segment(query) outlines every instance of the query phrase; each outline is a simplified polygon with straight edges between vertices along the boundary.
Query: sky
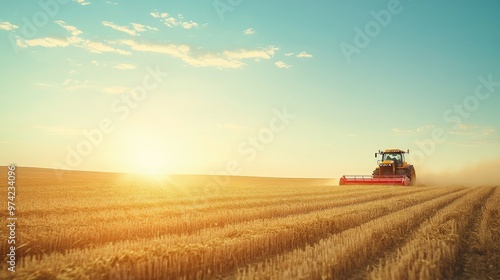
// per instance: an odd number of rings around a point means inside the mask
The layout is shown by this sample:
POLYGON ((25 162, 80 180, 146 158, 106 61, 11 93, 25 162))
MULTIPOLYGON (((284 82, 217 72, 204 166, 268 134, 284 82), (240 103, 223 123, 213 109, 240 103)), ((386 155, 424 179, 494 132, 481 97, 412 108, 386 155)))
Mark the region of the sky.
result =
POLYGON ((241 175, 283 177, 308 177, 337 178, 343 174, 370 174, 377 162, 373 152, 390 148, 410 149, 408 160, 418 170, 443 171, 456 170, 485 161, 500 160, 500 113, 500 2, 496 1, 299 1, 225 0, 195 1, 43 0, 35 2, 6 0, 0 3, 0 58, 3 66, 0 73, 0 164, 64 169, 148 173, 241 175))

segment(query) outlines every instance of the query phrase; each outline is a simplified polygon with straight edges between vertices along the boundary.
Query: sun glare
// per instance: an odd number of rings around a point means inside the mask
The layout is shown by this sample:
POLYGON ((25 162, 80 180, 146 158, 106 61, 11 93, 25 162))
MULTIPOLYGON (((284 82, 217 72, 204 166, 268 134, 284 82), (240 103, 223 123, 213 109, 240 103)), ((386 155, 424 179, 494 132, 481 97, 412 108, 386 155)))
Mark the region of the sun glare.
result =
POLYGON ((165 160, 160 153, 153 151, 150 149, 145 149, 137 152, 136 157, 136 165, 135 163, 137 173, 150 174, 159 174, 166 173, 166 167, 165 160))
POLYGON ((168 156, 165 151, 162 145, 158 141, 154 139, 149 137, 149 138, 136 139, 135 147, 133 150, 133 154, 131 158, 131 168, 133 173, 136 173, 153 176, 166 175, 168 172, 169 165, 168 164, 168 156))

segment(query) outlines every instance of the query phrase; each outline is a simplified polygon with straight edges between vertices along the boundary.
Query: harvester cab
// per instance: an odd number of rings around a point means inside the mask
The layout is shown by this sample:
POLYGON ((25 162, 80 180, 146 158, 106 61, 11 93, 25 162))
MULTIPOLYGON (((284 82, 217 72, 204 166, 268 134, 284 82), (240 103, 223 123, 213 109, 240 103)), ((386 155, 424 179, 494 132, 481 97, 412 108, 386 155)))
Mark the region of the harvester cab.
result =
POLYGON ((413 165, 407 163, 405 159, 405 154, 409 154, 409 150, 405 151, 398 149, 388 149, 384 151, 379 150, 375 155, 376 159, 380 154, 383 158, 378 161, 378 165, 373 172, 372 176, 366 175, 346 175, 342 176, 339 182, 339 185, 398 185, 407 186, 415 182, 416 178, 416 173, 413 165))

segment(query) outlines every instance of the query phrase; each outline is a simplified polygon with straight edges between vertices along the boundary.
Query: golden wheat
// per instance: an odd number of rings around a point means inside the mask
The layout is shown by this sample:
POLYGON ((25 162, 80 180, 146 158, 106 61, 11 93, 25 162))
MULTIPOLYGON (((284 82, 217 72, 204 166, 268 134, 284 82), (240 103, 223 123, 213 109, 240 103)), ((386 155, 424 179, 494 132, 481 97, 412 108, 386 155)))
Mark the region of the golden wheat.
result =
POLYGON ((454 264, 456 263, 461 243, 460 239, 464 234, 471 222, 471 214, 476 204, 482 204, 487 195, 491 193, 491 188, 482 188, 478 189, 473 189, 465 196, 444 208, 435 215, 421 225, 419 229, 414 232, 413 236, 407 244, 397 251, 397 254, 382 261, 382 265, 375 269, 370 274, 370 278, 375 279, 418 279, 422 278, 431 279, 447 279, 454 278, 454 264))
MULTIPOLYGON (((228 186, 206 188, 206 177, 175 177, 173 181, 159 181, 114 174, 91 174, 71 173, 64 182, 54 182, 46 172, 35 170, 31 181, 20 181, 18 198, 18 260, 15 274, 6 271, 6 261, 0 264, 0 279, 208 279, 212 278, 243 279, 380 278, 387 279, 406 278, 411 279, 422 278, 484 276, 483 278, 498 276, 496 266, 500 254, 498 229, 500 188, 351 186, 341 187, 291 179, 233 178, 228 186), (481 250, 481 254, 474 254, 475 250, 481 250)), ((5 241, 0 246, 3 253, 8 249, 5 241)))

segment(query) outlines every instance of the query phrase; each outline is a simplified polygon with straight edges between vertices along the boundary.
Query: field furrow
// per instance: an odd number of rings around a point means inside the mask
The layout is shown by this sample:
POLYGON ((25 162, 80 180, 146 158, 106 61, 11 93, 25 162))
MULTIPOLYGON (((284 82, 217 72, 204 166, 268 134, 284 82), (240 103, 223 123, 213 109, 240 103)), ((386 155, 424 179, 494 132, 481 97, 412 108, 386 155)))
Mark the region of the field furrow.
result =
MULTIPOLYGON (((22 207, 19 214, 29 223, 30 219, 36 220, 41 218, 48 219, 56 217, 64 223, 72 220, 91 217, 108 222, 116 218, 120 218, 124 212, 131 215, 138 214, 147 214, 153 216, 157 214, 170 214, 174 215, 188 211, 192 213, 214 211, 222 209, 248 208, 295 203, 306 203, 318 200, 326 200, 330 198, 338 203, 348 198, 358 199, 362 196, 370 197, 379 194, 384 196, 402 194, 401 190, 396 191, 393 187, 391 192, 384 188, 369 186, 358 188, 349 187, 343 189, 327 187, 315 188, 317 191, 304 190, 292 192, 276 192, 266 195, 258 188, 251 190, 239 190, 242 194, 232 194, 220 193, 216 195, 201 194, 197 192, 184 191, 189 194, 171 197, 167 195, 144 199, 140 197, 134 200, 126 199, 126 204, 121 200, 110 199, 105 206, 95 202, 99 197, 94 197, 84 202, 77 200, 71 202, 66 200, 63 205, 43 200, 38 203, 22 207)), ((36 198, 36 195, 29 194, 34 197, 23 197, 27 200, 36 198)), ((416 190, 407 189, 408 193, 416 190)))
POLYGON ((441 196, 395 212, 388 215, 367 221, 361 225, 341 232, 307 247, 254 264, 248 266, 238 272, 235 278, 242 279, 308 279, 329 278, 337 279, 344 278, 365 264, 370 257, 385 249, 391 243, 395 237, 407 234, 409 229, 432 215, 437 211, 452 202, 459 203, 465 199, 461 196, 468 196, 469 190, 465 190, 449 195, 441 196))
MULTIPOLYGON (((500 279, 498 264, 500 260, 500 187, 465 187, 333 186, 330 179, 292 179, 185 175, 173 176, 174 181, 135 175, 77 172, 68 172, 64 181, 56 182, 53 170, 33 169, 20 169, 16 205, 15 273, 9 272, 6 252, 11 251, 8 242, 0 242, 0 248, 4 256, 0 265, 0 279, 25 280, 62 279, 108 280, 113 279, 381 279, 500 279), (214 185, 214 181, 224 180, 221 186, 214 185)), ((0 194, 6 196, 6 188, 1 188, 0 194)))
POLYGON ((420 226, 406 245, 399 249, 396 254, 381 261, 380 265, 372 270, 368 275, 370 279, 452 279, 454 276, 454 268, 457 261, 461 245, 461 238, 469 231, 473 216, 474 208, 481 204, 490 195, 493 190, 492 188, 471 189, 468 195, 444 208, 431 218, 420 226))
POLYGON ((481 208, 482 211, 480 219, 474 219, 474 231, 470 238, 462 238, 462 240, 467 246, 461 258, 463 263, 459 267, 456 277, 456 279, 500 279, 500 266, 496 265, 500 263, 500 187, 496 187, 495 191, 481 208))
POLYGON ((395 193, 388 192, 386 188, 373 188, 360 191, 354 190, 344 193, 336 193, 326 195, 271 199, 260 202, 252 200, 248 203, 241 201, 240 205, 231 203, 209 204, 194 210, 188 205, 184 207, 168 206, 163 208, 120 210, 85 213, 75 213, 69 212, 64 215, 53 215, 45 216, 43 220, 50 221, 38 227, 39 217, 23 216, 23 223, 28 228, 20 235, 20 239, 23 244, 29 244, 25 250, 21 250, 22 256, 35 255, 91 246, 97 246, 117 239, 116 229, 120 229, 119 240, 133 240, 139 238, 152 238, 167 234, 191 234, 202 229, 222 227, 227 225, 260 219, 276 218, 285 217, 291 215, 302 214, 349 205, 358 204, 412 194, 417 194, 424 190, 416 189, 403 189, 395 193))
POLYGON ((164 279, 167 274, 171 280, 183 277, 192 278, 198 276, 205 278, 226 274, 246 264, 306 246, 333 234, 345 231, 379 217, 382 217, 411 206, 420 204, 439 196, 438 201, 448 202, 461 196, 467 191, 460 188, 442 189, 437 188, 418 193, 356 204, 280 218, 260 219, 218 228, 209 228, 190 235, 167 235, 159 238, 117 242, 92 249, 72 250, 65 254, 55 253, 34 258, 30 257, 26 258, 23 264, 24 270, 31 274, 44 270, 48 263, 63 263, 54 273, 71 276, 67 269, 81 263, 86 264, 78 266, 87 274, 106 279, 112 279, 112 275, 121 275, 131 269, 138 270, 133 274, 142 273, 140 279, 164 279), (156 263, 163 263, 157 267, 156 263))

